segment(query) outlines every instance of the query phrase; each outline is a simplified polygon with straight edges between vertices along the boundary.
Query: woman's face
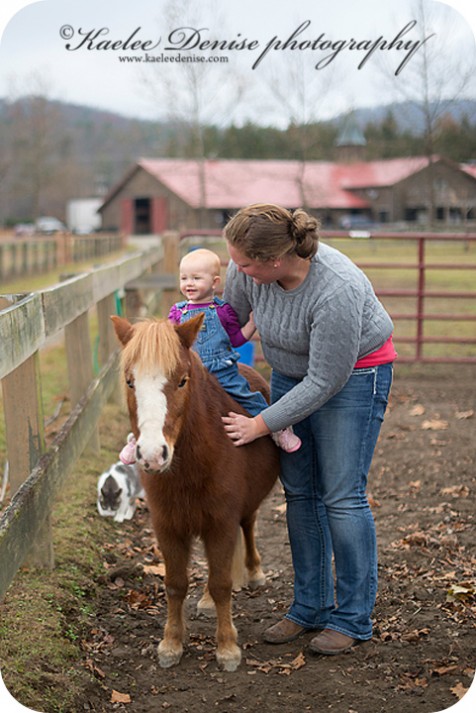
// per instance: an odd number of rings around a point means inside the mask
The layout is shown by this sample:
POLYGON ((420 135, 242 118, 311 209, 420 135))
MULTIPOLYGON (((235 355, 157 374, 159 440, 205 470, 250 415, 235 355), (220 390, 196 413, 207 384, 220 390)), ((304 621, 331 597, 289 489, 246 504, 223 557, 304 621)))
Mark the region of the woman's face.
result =
POLYGON ((278 279, 278 266, 276 260, 263 261, 249 258, 234 246, 228 243, 228 251, 232 260, 236 265, 239 271, 251 277, 255 283, 259 285, 264 284, 270 284, 278 279))

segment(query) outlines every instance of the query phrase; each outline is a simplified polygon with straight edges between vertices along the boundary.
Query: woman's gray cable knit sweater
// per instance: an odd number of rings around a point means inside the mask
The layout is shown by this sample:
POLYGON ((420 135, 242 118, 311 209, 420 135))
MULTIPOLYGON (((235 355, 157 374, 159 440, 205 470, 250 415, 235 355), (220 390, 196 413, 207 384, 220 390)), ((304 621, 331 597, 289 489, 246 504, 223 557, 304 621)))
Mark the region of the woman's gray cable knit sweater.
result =
POLYGON ((310 270, 304 281, 295 289, 286 291, 276 282, 266 285, 256 285, 251 277, 239 272, 235 264, 231 261, 228 267, 224 297, 236 311, 242 325, 247 323, 251 310, 261 338, 264 356, 272 368, 284 375, 300 379, 300 383, 278 401, 262 412, 263 419, 272 432, 297 423, 319 408, 343 387, 349 378, 357 360, 380 348, 392 334, 393 326, 391 319, 377 298, 369 280, 346 256, 330 246, 320 243, 317 255, 312 259, 310 270))

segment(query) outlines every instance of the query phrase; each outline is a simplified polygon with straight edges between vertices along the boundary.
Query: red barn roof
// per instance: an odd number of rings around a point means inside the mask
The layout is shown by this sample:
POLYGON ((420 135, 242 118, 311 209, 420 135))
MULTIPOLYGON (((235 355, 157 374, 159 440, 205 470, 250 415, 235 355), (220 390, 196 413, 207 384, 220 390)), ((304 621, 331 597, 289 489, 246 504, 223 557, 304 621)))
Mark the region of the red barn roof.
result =
POLYGON ((368 208, 369 202, 352 191, 359 189, 392 186, 426 167, 429 160, 425 157, 403 158, 345 164, 321 161, 300 162, 284 160, 205 160, 202 165, 204 173, 205 201, 202 200, 199 162, 195 160, 141 158, 131 171, 111 190, 103 205, 107 204, 140 167, 193 208, 205 207, 211 209, 233 209, 257 202, 280 204, 291 208, 305 205, 317 209, 339 209, 368 208))

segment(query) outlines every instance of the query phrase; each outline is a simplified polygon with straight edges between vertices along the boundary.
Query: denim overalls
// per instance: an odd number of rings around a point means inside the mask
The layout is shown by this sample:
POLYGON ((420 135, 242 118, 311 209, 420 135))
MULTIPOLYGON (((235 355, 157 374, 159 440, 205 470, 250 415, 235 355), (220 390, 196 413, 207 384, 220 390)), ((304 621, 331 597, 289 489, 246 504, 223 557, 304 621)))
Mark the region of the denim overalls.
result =
POLYGON ((205 314, 204 322, 194 344, 193 348, 199 355, 206 369, 215 376, 226 391, 254 417, 266 408, 268 404, 260 392, 251 392, 247 380, 239 373, 237 363, 240 355, 232 346, 228 335, 223 326, 217 313, 217 307, 226 303, 215 297, 213 303, 205 307, 190 307, 187 301, 180 302, 176 306, 181 312, 181 323, 201 313, 205 314))

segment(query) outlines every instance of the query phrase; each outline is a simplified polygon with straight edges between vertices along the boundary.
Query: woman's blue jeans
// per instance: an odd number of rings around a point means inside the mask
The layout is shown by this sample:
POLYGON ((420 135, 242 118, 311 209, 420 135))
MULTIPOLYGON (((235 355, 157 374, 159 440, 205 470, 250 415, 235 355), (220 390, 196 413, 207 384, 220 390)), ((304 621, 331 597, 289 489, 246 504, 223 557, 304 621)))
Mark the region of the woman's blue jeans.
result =
MULTIPOLYGON (((367 477, 386 408, 392 380, 392 363, 379 366, 354 370, 346 385, 322 407, 294 426, 294 431, 302 440, 302 447, 292 455, 281 451, 281 476, 287 503, 287 520, 294 572, 294 599, 286 616, 299 625, 312 629, 327 627, 359 640, 371 639, 372 632, 371 618, 377 591, 377 547, 374 521, 366 495, 367 477)), ((300 381, 274 372, 271 379, 272 402, 277 400, 300 381)))

